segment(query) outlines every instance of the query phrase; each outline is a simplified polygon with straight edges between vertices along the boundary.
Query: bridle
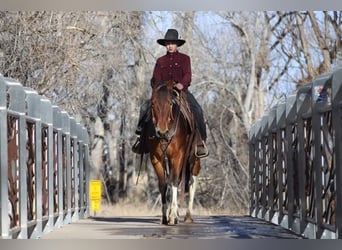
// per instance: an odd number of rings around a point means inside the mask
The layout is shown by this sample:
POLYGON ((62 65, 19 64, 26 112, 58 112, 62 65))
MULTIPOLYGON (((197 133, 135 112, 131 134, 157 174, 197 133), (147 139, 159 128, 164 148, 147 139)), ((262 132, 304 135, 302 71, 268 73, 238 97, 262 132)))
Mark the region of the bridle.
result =
MULTIPOLYGON (((174 135, 176 134, 179 123, 181 112, 181 110, 179 106, 176 112, 177 112, 174 117, 176 118, 174 119, 171 127, 168 131, 166 135, 162 138, 160 138, 159 143, 164 154, 165 154, 168 147, 171 142, 174 135)), ((170 93, 172 96, 172 105, 175 105, 176 103, 177 102, 173 99, 177 98, 180 106, 181 102, 180 94, 177 90, 173 88, 172 91, 172 93, 170 93)), ((164 83, 159 85, 158 86, 154 91, 158 92, 160 88, 164 87, 167 85, 164 83)), ((174 116, 173 111, 171 111, 171 115, 174 116)), ((152 120, 154 115, 152 111, 152 120)), ((170 92, 170 89, 167 90, 170 92)))

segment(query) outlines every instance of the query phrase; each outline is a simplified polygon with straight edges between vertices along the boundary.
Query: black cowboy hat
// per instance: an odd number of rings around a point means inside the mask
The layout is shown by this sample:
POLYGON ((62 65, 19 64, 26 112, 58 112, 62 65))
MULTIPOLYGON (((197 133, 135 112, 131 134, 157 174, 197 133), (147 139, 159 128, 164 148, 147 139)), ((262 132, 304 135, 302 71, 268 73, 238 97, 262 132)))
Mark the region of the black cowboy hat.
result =
POLYGON ((159 39, 158 38, 157 43, 161 45, 166 46, 166 42, 171 42, 169 41, 176 42, 179 47, 183 45, 186 41, 178 38, 178 31, 175 29, 168 29, 165 35, 164 39, 159 39))

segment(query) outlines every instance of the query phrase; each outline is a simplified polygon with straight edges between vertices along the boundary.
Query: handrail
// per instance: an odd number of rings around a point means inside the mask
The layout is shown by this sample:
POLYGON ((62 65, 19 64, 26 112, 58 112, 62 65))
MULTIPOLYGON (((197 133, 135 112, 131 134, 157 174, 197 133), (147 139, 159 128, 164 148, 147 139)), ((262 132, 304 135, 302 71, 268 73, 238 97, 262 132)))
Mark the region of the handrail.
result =
POLYGON ((284 103, 277 104, 271 111, 252 126, 249 133, 250 197, 250 215, 280 225, 308 238, 316 239, 327 238, 331 239, 342 238, 342 91, 342 65, 330 73, 322 74, 313 81, 300 88, 294 96, 289 96, 284 103))
POLYGON ((24 87, 16 80, 4 77, 0 74, 0 199, 0 237, 12 239, 28 239, 37 238, 62 226, 76 220, 87 217, 89 213, 88 187, 89 177, 89 140, 87 130, 66 112, 55 106, 45 97, 28 87, 24 87))

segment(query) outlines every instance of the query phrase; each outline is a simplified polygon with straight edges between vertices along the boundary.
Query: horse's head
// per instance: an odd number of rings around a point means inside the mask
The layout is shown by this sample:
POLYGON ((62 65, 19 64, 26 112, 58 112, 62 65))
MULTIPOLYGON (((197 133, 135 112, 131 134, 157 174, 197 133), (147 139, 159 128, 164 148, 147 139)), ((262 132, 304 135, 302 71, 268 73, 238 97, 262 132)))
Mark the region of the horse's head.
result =
POLYGON ((173 97, 173 93, 174 81, 168 81, 160 83, 157 83, 153 81, 151 82, 152 90, 152 95, 151 99, 152 109, 152 120, 155 127, 156 132, 156 136, 160 138, 165 138, 167 135, 172 125, 173 119, 173 111, 172 113, 173 105, 172 99, 173 97))

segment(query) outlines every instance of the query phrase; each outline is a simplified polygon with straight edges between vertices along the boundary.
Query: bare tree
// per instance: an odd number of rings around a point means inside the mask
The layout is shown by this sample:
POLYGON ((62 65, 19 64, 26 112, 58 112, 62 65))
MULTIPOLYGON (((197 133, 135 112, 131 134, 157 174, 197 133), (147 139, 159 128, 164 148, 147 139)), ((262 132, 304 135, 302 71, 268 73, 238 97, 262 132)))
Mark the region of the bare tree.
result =
MULTIPOLYGON (((270 26, 273 26, 272 31, 276 39, 272 47, 276 48, 278 53, 278 57, 282 58, 286 62, 280 72, 284 72, 280 76, 290 79, 299 86, 303 84, 311 81, 320 74, 327 72, 332 70, 332 66, 338 58, 338 52, 341 48, 341 11, 334 11, 330 12, 326 11, 315 12, 311 11, 304 11, 302 12, 276 12, 278 13, 269 12, 265 14, 270 26), (277 20, 276 25, 272 24, 277 20)), ((276 81, 281 82, 280 77, 276 81)))
MULTIPOLYGON (((166 52, 156 42, 171 25, 178 30, 187 43, 179 49, 190 55, 193 72, 190 90, 202 106, 207 121, 209 156, 202 160, 201 178, 196 203, 207 208, 219 208, 234 211, 248 211, 248 132, 252 123, 263 115, 279 99, 292 93, 298 87, 332 68, 342 60, 341 35, 342 11, 322 11, 206 12, 199 11, 183 12, 145 12, 105 11, 59 12, 51 11, 29 12, 15 12, 1 11, 0 16, 0 72, 5 76, 16 78, 22 83, 37 90, 87 126, 93 149, 91 153, 94 178, 102 178, 109 188, 108 199, 115 203, 122 197, 129 200, 135 195, 134 180, 136 160, 130 149, 134 138, 134 132, 141 103, 150 96, 150 80, 156 58, 166 52)), ((139 200, 155 203, 157 195, 153 170, 147 166, 148 183, 144 183, 146 192, 140 194, 139 200)))

